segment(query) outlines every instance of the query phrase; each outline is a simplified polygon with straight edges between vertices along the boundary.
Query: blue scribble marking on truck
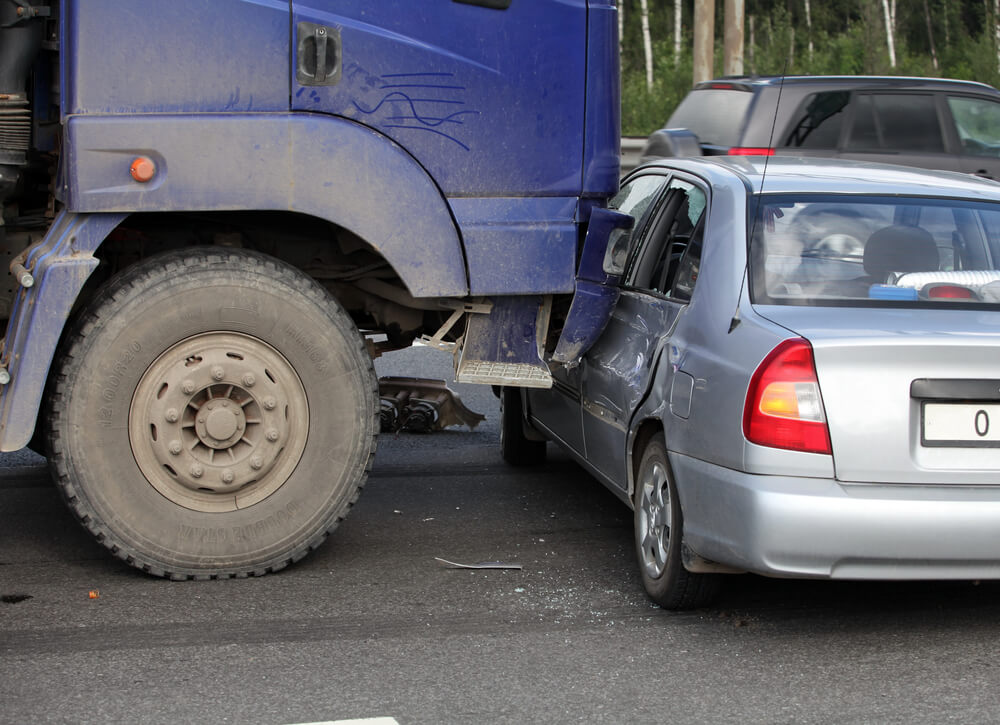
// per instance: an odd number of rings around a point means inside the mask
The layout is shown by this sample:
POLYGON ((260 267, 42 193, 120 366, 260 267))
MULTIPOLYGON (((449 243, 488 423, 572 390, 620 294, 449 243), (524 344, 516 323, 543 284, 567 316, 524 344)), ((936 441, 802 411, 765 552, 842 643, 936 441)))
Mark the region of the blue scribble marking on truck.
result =
POLYGON ((381 124, 386 128, 393 128, 425 131, 442 136, 457 144, 466 151, 470 151, 470 147, 454 136, 439 129, 444 124, 464 125, 463 116, 480 114, 478 110, 467 109, 444 115, 431 115, 418 109, 417 104, 434 104, 465 105, 465 101, 445 98, 415 98, 402 91, 393 89, 451 90, 464 91, 466 87, 459 85, 445 85, 428 82, 418 82, 422 79, 450 78, 454 75, 450 73, 402 73, 381 75, 383 83, 379 90, 390 90, 374 107, 366 108, 356 101, 351 102, 357 110, 366 115, 373 115, 378 113, 385 104, 392 104, 390 108, 397 108, 396 104, 402 104, 409 109, 409 114, 388 116, 384 119, 387 123, 381 124), (413 81, 409 83, 393 83, 388 81, 404 79, 413 81))

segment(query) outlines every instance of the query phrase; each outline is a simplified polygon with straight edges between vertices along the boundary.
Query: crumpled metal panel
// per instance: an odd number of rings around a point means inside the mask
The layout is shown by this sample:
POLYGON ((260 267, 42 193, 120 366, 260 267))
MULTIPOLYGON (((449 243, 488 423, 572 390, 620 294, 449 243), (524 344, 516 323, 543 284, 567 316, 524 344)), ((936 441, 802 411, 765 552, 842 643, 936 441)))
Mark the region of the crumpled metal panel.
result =
POLYGON ((378 380, 381 401, 380 422, 382 432, 393 432, 401 429, 416 433, 429 433, 456 425, 466 425, 472 430, 486 417, 474 412, 465 406, 460 397, 441 380, 406 377, 383 377, 378 380))

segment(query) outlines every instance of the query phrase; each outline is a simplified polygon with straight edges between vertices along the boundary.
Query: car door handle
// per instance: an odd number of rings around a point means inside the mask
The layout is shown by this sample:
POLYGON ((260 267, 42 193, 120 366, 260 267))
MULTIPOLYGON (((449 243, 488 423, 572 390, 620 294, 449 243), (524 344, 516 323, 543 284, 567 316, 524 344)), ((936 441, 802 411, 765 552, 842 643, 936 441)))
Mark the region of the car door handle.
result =
POLYGON ((298 39, 297 46, 297 63, 296 78, 301 85, 310 86, 331 86, 339 82, 342 72, 342 50, 340 29, 307 22, 299 22, 297 26, 298 39))

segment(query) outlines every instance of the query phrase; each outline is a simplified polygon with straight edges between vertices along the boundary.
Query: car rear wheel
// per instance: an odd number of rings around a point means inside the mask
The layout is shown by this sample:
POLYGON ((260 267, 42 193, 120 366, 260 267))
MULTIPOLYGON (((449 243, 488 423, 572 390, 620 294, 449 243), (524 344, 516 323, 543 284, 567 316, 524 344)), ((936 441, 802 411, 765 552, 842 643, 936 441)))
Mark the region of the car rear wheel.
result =
POLYGON ((717 594, 720 584, 718 575, 690 573, 684 568, 681 555, 683 532, 683 517, 680 504, 671 474, 663 440, 657 437, 650 440, 643 452, 639 466, 634 495, 634 518, 636 547, 640 572, 644 586, 650 598, 665 609, 688 609, 706 606, 717 594))

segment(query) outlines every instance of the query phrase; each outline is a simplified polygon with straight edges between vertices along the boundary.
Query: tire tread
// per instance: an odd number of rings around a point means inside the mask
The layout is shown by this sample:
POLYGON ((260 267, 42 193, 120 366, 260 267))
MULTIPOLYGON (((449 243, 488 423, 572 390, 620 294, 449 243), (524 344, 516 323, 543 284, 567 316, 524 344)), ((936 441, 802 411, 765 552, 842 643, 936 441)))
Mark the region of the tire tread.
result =
POLYGON ((350 327, 351 334, 345 334, 345 338, 353 341, 363 360, 367 361, 373 416, 378 414, 378 383, 373 364, 363 341, 350 319, 338 304, 317 284, 303 284, 304 275, 291 267, 259 253, 243 250, 236 253, 192 248, 166 254, 161 265, 140 264, 125 270, 99 291, 73 324, 55 364, 55 373, 50 377, 48 402, 45 414, 51 476, 67 505, 86 530, 113 555, 125 563, 155 576, 176 581, 260 576, 280 570, 301 559, 320 546, 339 525, 356 503, 372 469, 377 443, 378 425, 374 426, 363 473, 343 510, 306 541, 283 555, 261 565, 234 568, 209 574, 195 570, 166 568, 127 547, 76 492, 66 459, 66 452, 60 434, 60 411, 64 409, 68 380, 73 376, 83 374, 78 359, 81 348, 106 317, 103 311, 128 299, 148 283, 183 273, 185 269, 230 268, 255 260, 258 274, 280 280, 307 296, 319 306, 327 308, 331 320, 339 327, 350 327))

